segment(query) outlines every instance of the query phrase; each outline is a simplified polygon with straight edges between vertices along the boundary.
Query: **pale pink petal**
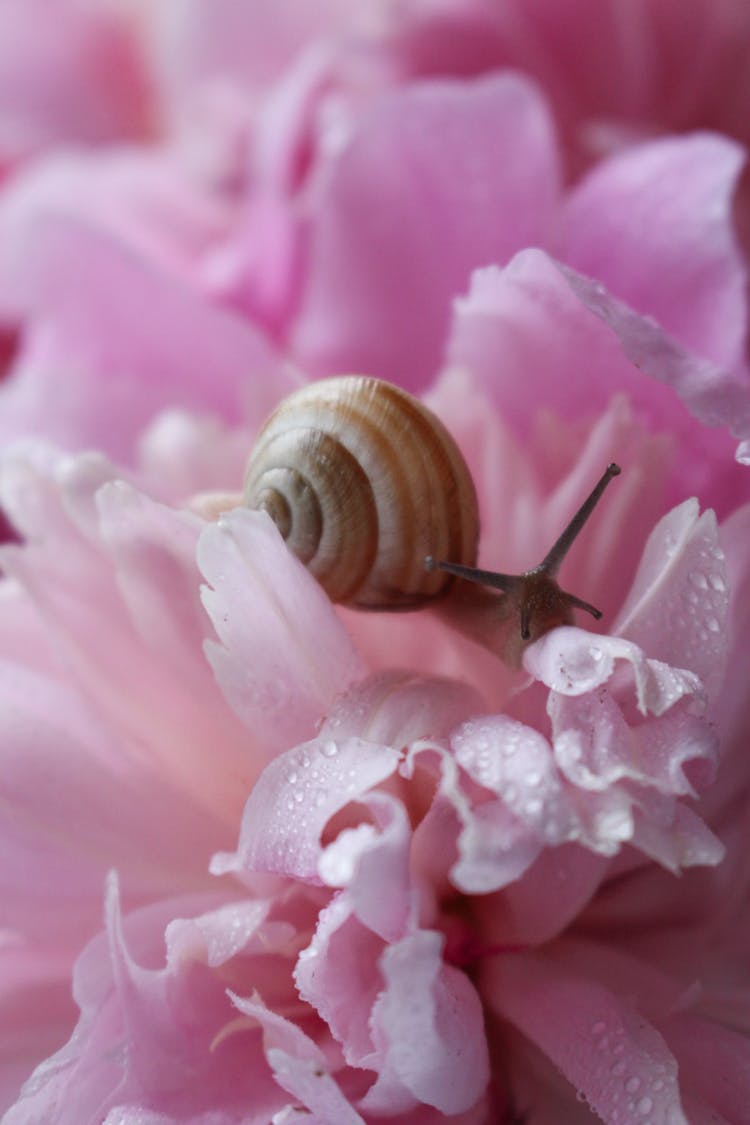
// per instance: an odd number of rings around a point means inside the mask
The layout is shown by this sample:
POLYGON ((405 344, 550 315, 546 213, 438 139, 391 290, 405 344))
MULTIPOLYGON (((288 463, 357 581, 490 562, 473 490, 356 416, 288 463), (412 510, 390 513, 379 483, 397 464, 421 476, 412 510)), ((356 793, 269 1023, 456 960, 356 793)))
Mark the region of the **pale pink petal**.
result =
MULTIPOLYGON (((574 967, 543 955, 514 954, 486 961, 482 976, 482 994, 494 1012, 513 1023, 525 1035, 538 1045, 599 1117, 606 1122, 652 1120, 677 1125, 688 1125, 678 1087, 678 1064, 661 1035, 626 995, 622 995, 586 974, 583 959, 574 967)), ((647 971, 642 984, 644 992, 652 985, 647 971)))
POLYGON ((375 1068, 374 1047, 371 1032, 371 1009, 383 988, 383 977, 377 965, 386 943, 356 918, 344 892, 339 892, 320 913, 316 930, 311 943, 300 954, 294 973, 294 979, 301 997, 314 1008, 326 1022, 335 1038, 341 1043, 344 1056, 350 1065, 375 1068))
POLYGON ((353 829, 344 829, 335 840, 324 849, 318 864, 318 870, 323 882, 330 886, 346 886, 346 896, 358 918, 375 933, 387 941, 395 941, 404 934, 409 916, 414 910, 409 871, 410 825, 403 805, 385 794, 376 791, 360 799, 374 817, 377 828, 364 823, 353 829))
POLYGON ((169 83, 174 97, 184 98, 211 84, 236 82, 249 90, 264 89, 315 36, 339 34, 358 22, 369 5, 355 11, 343 0, 323 0, 313 6, 301 6, 293 0, 261 0, 249 7, 243 0, 190 0, 176 8, 168 6, 157 11, 159 74, 169 83))
POLYGON ((230 772, 247 770, 247 734, 222 699, 202 652, 203 639, 210 634, 210 623, 201 608, 195 550, 201 520, 151 502, 124 483, 113 481, 115 471, 99 457, 48 458, 39 450, 36 467, 28 456, 10 457, 3 468, 0 491, 4 505, 28 540, 24 547, 4 547, 4 568, 26 586, 45 617, 67 667, 85 696, 96 701, 96 709, 112 727, 117 750, 110 748, 111 760, 116 762, 124 748, 137 773, 149 767, 208 814, 231 824, 233 806, 238 813, 244 794, 238 793, 230 772), (206 761, 204 746, 217 737, 217 730, 223 731, 213 761, 206 761), (217 767, 218 755, 233 763, 229 774, 217 767), (158 735, 152 718, 161 713, 158 735))
POLYGON ((282 873, 317 883, 321 882, 318 870, 322 849, 320 840, 323 829, 333 814, 394 773, 399 761, 400 753, 390 747, 353 737, 340 739, 318 738, 274 758, 266 767, 251 792, 243 815, 237 852, 233 855, 221 855, 214 858, 211 869, 216 873, 227 871, 260 871, 282 873))
POLYGON ((267 1117, 283 1104, 283 1096, 269 1075, 256 1034, 216 1036, 233 1017, 224 979, 213 976, 204 964, 189 958, 170 970, 143 967, 163 961, 163 934, 166 921, 179 904, 159 904, 126 921, 127 946, 119 913, 116 883, 110 882, 107 898, 107 940, 99 939, 86 950, 76 968, 75 993, 82 1011, 77 1031, 66 1047, 40 1067, 25 1088, 18 1103, 5 1115, 8 1125, 55 1119, 58 1125, 78 1125, 85 1120, 104 1119, 110 1109, 146 1104, 172 1121, 197 1125, 208 1111, 217 1111, 219 1122, 235 1125, 250 1103, 267 1117))
POLYGON ((205 528, 198 543, 197 562, 209 586, 203 588, 203 601, 221 643, 207 642, 206 651, 224 695, 266 753, 310 737, 319 719, 362 669, 351 642, 322 589, 287 548, 267 514, 238 509, 222 515, 218 522, 205 528))
POLYGON ((201 916, 190 919, 176 919, 168 924, 165 933, 167 966, 179 967, 180 960, 203 960, 211 969, 223 965, 238 953, 248 948, 253 940, 260 937, 261 949, 268 949, 271 944, 269 937, 269 926, 265 925, 271 906, 270 900, 257 899, 227 903, 201 916))
POLYGON ((214 415, 192 414, 180 409, 169 409, 159 414, 140 436, 136 456, 139 473, 147 482, 149 492, 157 498, 179 506, 194 506, 196 495, 234 489, 239 490, 253 441, 252 427, 229 428, 214 415))
POLYGON ((728 597, 724 557, 719 543, 715 516, 711 510, 700 514, 697 500, 685 502, 662 518, 651 534, 643 552, 641 563, 628 596, 612 629, 648 651, 649 655, 667 663, 690 669, 708 685, 721 676, 727 653, 726 625, 728 597))
POLYGON ((612 694, 594 690, 578 697, 552 693, 548 701, 548 710, 552 723, 556 762, 566 778, 582 790, 603 791, 624 779, 652 786, 665 794, 697 796, 684 767, 695 759, 713 760, 715 749, 715 734, 700 716, 691 714, 688 708, 676 705, 666 713, 639 723, 628 723, 625 712, 612 694))
POLYGON ((326 1055, 297 1025, 268 1009, 257 994, 247 1000, 233 994, 233 1003, 244 1014, 260 1024, 263 1030, 263 1049, 278 1085, 291 1094, 314 1113, 316 1120, 341 1122, 341 1125, 364 1125, 363 1120, 346 1098, 330 1073, 326 1055))
POLYGON ((731 370, 741 368, 745 352, 745 270, 732 226, 731 201, 744 157, 740 148, 717 135, 698 134, 691 137, 668 139, 634 147, 598 165, 571 193, 565 205, 563 241, 560 256, 577 271, 597 279, 632 308, 657 320, 661 327, 691 351, 731 370))
POLYGON ((560 627, 545 635, 527 649, 524 658, 524 665, 529 672, 551 689, 563 695, 580 696, 593 691, 605 684, 613 675, 616 661, 624 659, 630 666, 638 709, 643 714, 661 715, 683 698, 693 696, 700 704, 704 695, 701 682, 695 674, 647 657, 639 647, 623 638, 594 634, 572 627, 560 627))
POLYGON ((336 739, 342 737, 360 737, 401 749, 417 739, 442 737, 469 714, 482 708, 481 697, 469 683, 446 679, 431 679, 405 672, 389 670, 366 678, 337 700, 321 728, 320 735, 336 739))
POLYGON ((378 1078, 361 1103, 362 1108, 374 1113, 394 1114, 408 1109, 410 1100, 425 1103, 448 1115, 466 1112, 482 1095, 489 1079, 489 1063, 480 1000, 468 977, 456 969, 441 962, 442 936, 432 931, 420 931, 388 947, 380 960, 386 988, 374 1005, 372 1017, 373 1037, 382 1057, 378 1070, 378 1078))
POLYGON ((312 229, 307 281, 294 336, 295 351, 307 366, 326 371, 358 370, 422 387, 438 368, 454 295, 465 290, 471 270, 488 262, 504 262, 521 247, 547 241, 558 191, 557 155, 546 109, 531 86, 518 76, 504 74, 467 84, 430 83, 389 94, 364 115, 353 138, 331 167, 312 229))
POLYGON ((728 426, 739 439, 750 433, 750 391, 745 383, 682 349, 656 326, 607 294, 599 284, 558 265, 537 249, 518 254, 505 269, 484 269, 474 273, 468 295, 457 302, 447 352, 449 363, 470 368, 518 439, 527 440, 533 432, 538 403, 565 420, 591 419, 609 406, 613 392, 626 392, 636 412, 653 430, 671 433, 676 454, 669 480, 668 498, 677 503, 693 492, 724 511, 746 493, 747 482, 741 466, 732 463, 734 444, 725 432, 706 427, 728 426))

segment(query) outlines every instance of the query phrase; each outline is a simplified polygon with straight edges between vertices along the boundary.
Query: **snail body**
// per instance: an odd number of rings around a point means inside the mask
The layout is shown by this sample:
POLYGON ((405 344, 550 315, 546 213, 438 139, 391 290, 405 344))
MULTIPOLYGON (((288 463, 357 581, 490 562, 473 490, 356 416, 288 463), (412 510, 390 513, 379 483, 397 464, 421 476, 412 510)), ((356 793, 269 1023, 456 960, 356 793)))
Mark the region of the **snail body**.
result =
POLYGON ((413 396, 389 383, 365 376, 344 376, 315 382, 286 398, 261 430, 247 466, 243 491, 244 505, 269 512, 291 551, 304 563, 334 601, 369 609, 412 609, 446 593, 456 579, 446 571, 426 571, 424 557, 450 558, 467 566, 475 565, 479 527, 477 499, 471 475, 455 442, 438 418, 413 396))
POLYGON ((465 460, 447 429, 431 411, 407 392, 379 379, 354 375, 325 379, 302 388, 283 401, 260 431, 246 469, 242 502, 249 508, 264 511, 272 518, 290 550, 306 565, 333 601, 371 610, 406 610, 432 604, 447 623, 517 666, 527 645, 557 625, 571 623, 575 608, 600 618, 597 608, 558 587, 557 574, 565 556, 620 466, 610 465, 540 564, 518 576, 476 569, 479 522, 476 492, 465 460))

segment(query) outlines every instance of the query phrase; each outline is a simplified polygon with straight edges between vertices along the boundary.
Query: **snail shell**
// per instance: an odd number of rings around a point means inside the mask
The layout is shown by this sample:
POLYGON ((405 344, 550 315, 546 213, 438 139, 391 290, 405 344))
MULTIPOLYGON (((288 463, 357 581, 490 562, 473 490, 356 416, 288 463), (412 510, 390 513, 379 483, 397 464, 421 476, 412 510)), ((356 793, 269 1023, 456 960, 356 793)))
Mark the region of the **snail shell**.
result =
POLYGON ((261 430, 246 470, 242 501, 251 508, 265 510, 275 522, 290 549, 304 563, 334 601, 372 609, 410 609, 444 593, 456 579, 450 573, 425 570, 424 557, 447 558, 474 566, 479 528, 477 500, 471 476, 458 447, 437 416, 407 392, 381 380, 363 376, 343 376, 315 382, 286 398, 261 430))

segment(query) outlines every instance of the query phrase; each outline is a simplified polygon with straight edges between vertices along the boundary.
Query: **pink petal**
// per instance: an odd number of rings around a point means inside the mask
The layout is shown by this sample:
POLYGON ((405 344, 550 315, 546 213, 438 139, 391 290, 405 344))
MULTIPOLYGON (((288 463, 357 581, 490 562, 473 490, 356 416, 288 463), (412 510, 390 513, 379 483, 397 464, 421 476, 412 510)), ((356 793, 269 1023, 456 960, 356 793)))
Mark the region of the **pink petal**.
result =
POLYGON ((741 369, 744 360, 746 324, 745 305, 745 270, 733 230, 731 201, 744 157, 740 147, 717 135, 697 134, 634 147, 598 165, 572 192, 566 204, 562 258, 577 271, 599 279, 613 294, 639 312, 654 318, 662 328, 689 350, 729 370, 741 369))
POLYGON ((475 900, 475 919, 484 947, 491 950, 503 947, 513 949, 522 946, 538 946, 556 936, 571 925, 590 901, 606 874, 609 860, 579 845, 563 844, 558 847, 543 849, 536 860, 522 876, 494 895, 486 895, 475 900))
POLYGON ((690 1110, 690 1122, 743 1122, 747 1119, 750 1100, 750 1071, 746 1035, 698 1015, 685 1014, 676 1017, 665 1026, 664 1033, 668 1044, 680 1062, 681 1083, 685 1089, 685 1104, 690 1110))
MULTIPOLYGON (((678 1065, 659 1032, 645 1019, 632 1002, 587 974, 583 964, 572 969, 565 963, 542 955, 520 954, 487 960, 482 979, 482 993, 494 1012, 513 1023, 526 1036, 538 1045, 603 1121, 651 1119, 664 1121, 674 1125, 688 1125, 677 1084, 678 1065)), ((649 979, 646 972, 642 987, 649 988, 649 979)))
POLYGON ((319 718, 361 671, 359 660, 325 593, 289 551, 267 515, 239 508, 223 515, 216 524, 207 526, 199 538, 197 562, 210 587, 203 588, 203 601, 221 643, 207 642, 206 651, 225 697, 267 753, 310 737, 319 718))
POLYGON ((48 5, 42 0, 10 0, 0 8, 0 83, 3 93, 0 129, 3 140, 1 158, 21 157, 44 145, 74 143, 94 144, 110 140, 142 137, 149 127, 150 112, 148 83, 142 59, 137 56, 137 44, 125 20, 112 9, 102 10, 68 0, 56 4, 54 21, 50 19, 48 5))
POLYGON ((204 301, 186 279, 81 219, 51 217, 44 225, 45 238, 39 239, 23 266, 23 277, 33 295, 35 316, 21 353, 0 391, 6 441, 29 432, 44 435, 69 448, 102 447, 123 462, 132 462, 135 442, 142 427, 160 410, 177 405, 214 412, 231 422, 247 414, 258 424, 296 380, 278 365, 266 342, 240 316, 204 301), (64 397, 57 394, 61 370, 66 373, 64 397), (56 412, 46 409, 51 396, 59 403, 56 412))
POLYGON ((531 86, 515 75, 505 74, 462 85, 433 82, 387 95, 364 116, 354 137, 330 169, 311 236, 309 273, 295 335, 295 349, 305 364, 319 371, 360 370, 414 386, 423 386, 439 366, 453 296, 465 289, 471 269, 489 262, 504 261, 522 246, 546 241, 558 192, 557 154, 546 109, 531 86))
POLYGON ((468 978, 456 969, 441 962, 442 936, 432 931, 419 931, 386 949, 380 961, 386 987, 373 1008, 373 1036, 382 1056, 377 1080, 362 1100, 361 1107, 370 1112, 391 1114, 408 1109, 410 1100, 427 1103, 448 1116, 466 1111, 482 1096, 489 1079, 489 1063, 480 1001, 468 978))
POLYGON ((670 493, 676 503, 692 492, 725 510, 747 491, 741 467, 731 464, 733 445, 725 433, 705 428, 727 426, 740 439, 750 436, 750 391, 741 380, 684 351, 653 324, 607 294, 600 285, 555 263, 539 250, 529 250, 517 255, 504 270, 488 269, 474 273, 468 296, 458 301, 447 352, 449 363, 470 367, 514 432, 527 441, 540 403, 563 419, 585 419, 606 409, 615 391, 627 392, 635 410, 653 430, 670 432, 677 443, 677 455, 671 476, 670 493))
MULTIPOLYGON (((187 277, 197 258, 225 230, 229 217, 227 208, 188 178, 172 156, 132 149, 116 149, 106 153, 59 154, 25 168, 0 196, 0 307, 8 318, 48 308, 50 297, 64 298, 57 279, 45 273, 54 266, 55 245, 46 246, 49 237, 81 238, 81 250, 96 235, 170 274, 187 277)), ((69 279, 81 268, 81 262, 70 262, 69 279)))

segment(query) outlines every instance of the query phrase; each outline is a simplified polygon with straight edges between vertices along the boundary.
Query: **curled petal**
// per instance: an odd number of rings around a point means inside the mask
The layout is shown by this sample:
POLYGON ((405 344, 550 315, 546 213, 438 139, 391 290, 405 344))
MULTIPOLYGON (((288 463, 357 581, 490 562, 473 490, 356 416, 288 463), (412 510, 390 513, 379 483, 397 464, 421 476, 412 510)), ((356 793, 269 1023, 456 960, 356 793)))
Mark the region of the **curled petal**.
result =
POLYGON ((694 697, 699 707, 704 701, 702 682, 694 673, 667 665, 661 661, 648 659, 637 645, 618 637, 591 634, 573 627, 562 627, 548 633, 526 651, 523 664, 528 671, 553 691, 570 696, 580 696, 596 690, 612 678, 617 660, 627 660, 632 672, 638 709, 645 717, 649 713, 659 716, 687 696, 694 697))
POLYGON ((442 936, 432 931, 419 931, 386 949, 380 961, 386 987, 374 1005, 372 1016, 373 1037, 381 1057, 376 1081, 361 1102, 361 1107, 374 1113, 388 1113, 409 1108, 409 1101, 426 1103, 449 1115, 461 1113, 471 1108, 483 1094, 489 1078, 489 1063, 480 999, 466 975, 441 961, 442 936))
POLYGON ((345 829, 322 853, 318 866, 322 880, 330 886, 346 886, 348 899, 360 920, 385 940, 392 941, 403 935, 410 911, 413 907, 410 884, 409 860, 410 826, 403 805, 386 794, 374 791, 361 801, 373 813, 379 832, 372 825, 362 824, 352 829, 345 829))
POLYGON ((344 893, 338 893, 320 913, 311 944, 301 952, 293 976, 301 997, 314 1008, 326 1022, 335 1038, 340 1042, 347 1062, 356 1066, 374 1065, 371 1020, 372 1007, 384 986, 378 963, 386 943, 358 919, 344 893))
POLYGON ((324 827, 333 814, 391 775, 397 767, 401 755, 390 747, 350 737, 337 742, 327 738, 315 739, 281 755, 270 762, 252 790, 243 814, 239 845, 236 854, 215 856, 212 865, 214 873, 229 871, 261 871, 282 873, 320 884, 319 865, 322 851, 320 839, 324 827))

